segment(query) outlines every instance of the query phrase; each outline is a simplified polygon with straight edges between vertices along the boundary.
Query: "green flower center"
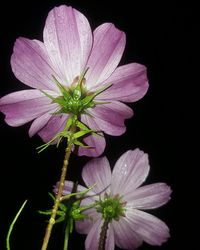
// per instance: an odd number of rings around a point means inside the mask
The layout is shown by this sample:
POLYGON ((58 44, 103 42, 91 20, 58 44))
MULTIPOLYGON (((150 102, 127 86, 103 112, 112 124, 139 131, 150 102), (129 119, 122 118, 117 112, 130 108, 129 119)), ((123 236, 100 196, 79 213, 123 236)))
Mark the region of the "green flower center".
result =
POLYGON ((62 96, 60 96, 54 99, 54 102, 59 104, 61 108, 59 112, 60 113, 67 113, 71 114, 78 115, 84 112, 85 109, 91 108, 95 106, 95 104, 93 100, 93 94, 87 95, 81 88, 80 90, 78 85, 74 90, 68 90, 63 88, 62 96))
POLYGON ((84 77, 87 71, 87 69, 84 74, 78 78, 75 79, 75 83, 72 84, 71 87, 67 88, 59 82, 58 81, 54 76, 52 76, 58 87, 61 93, 61 95, 55 98, 48 94, 43 91, 42 91, 45 95, 51 99, 53 103, 55 103, 59 104, 60 108, 57 113, 63 113, 72 114, 78 116, 83 113, 87 113, 84 111, 89 108, 93 108, 95 105, 99 104, 103 104, 103 102, 95 102, 94 99, 95 97, 110 87, 111 87, 111 85, 107 85, 107 86, 95 92, 87 92, 84 86, 85 82, 86 81, 84 77))
POLYGON ((102 213, 102 216, 104 220, 108 220, 109 222, 113 220, 113 219, 118 220, 121 218, 119 217, 125 216, 125 205, 126 203, 122 201, 121 197, 118 195, 112 196, 114 197, 110 196, 109 197, 106 193, 104 199, 105 200, 100 201, 99 206, 97 209, 97 212, 102 213))

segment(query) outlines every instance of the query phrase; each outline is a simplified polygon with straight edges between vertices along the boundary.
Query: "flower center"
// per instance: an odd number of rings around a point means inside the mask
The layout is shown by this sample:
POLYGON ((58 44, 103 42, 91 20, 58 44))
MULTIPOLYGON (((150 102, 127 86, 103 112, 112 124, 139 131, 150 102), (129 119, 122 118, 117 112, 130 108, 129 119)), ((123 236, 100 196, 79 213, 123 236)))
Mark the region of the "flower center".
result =
POLYGON ((94 98, 101 93, 111 87, 111 85, 107 85, 107 86, 95 92, 87 92, 84 86, 85 82, 85 78, 84 77, 87 71, 87 69, 84 74, 74 80, 78 82, 73 83, 71 87, 67 88, 64 86, 53 76, 54 80, 56 83, 59 89, 60 89, 61 95, 55 98, 48 94, 43 91, 42 91, 45 95, 51 99, 53 103, 55 103, 59 104, 60 108, 60 110, 56 113, 65 113, 72 114, 77 116, 85 112, 86 109, 91 108, 98 104, 103 104, 103 102, 98 102, 98 103, 94 101, 94 98))
POLYGON ((85 110, 88 108, 91 108, 95 106, 95 104, 92 97, 94 95, 87 95, 80 87, 80 90, 78 85, 74 90, 69 90, 69 91, 63 87, 63 95, 58 97, 54 99, 54 102, 59 104, 61 108, 59 112, 60 113, 67 113, 77 115, 81 114, 85 110))
POLYGON ((62 95, 56 98, 54 98, 53 102, 59 104, 61 108, 58 113, 67 113, 77 115, 82 114, 85 109, 94 107, 95 105, 94 101, 93 100, 95 96, 94 93, 92 93, 88 94, 83 86, 85 82, 84 74, 83 76, 75 79, 78 82, 73 83, 71 87, 67 89, 54 78, 58 87, 59 87, 60 91, 62 95))
POLYGON ((110 221, 112 221, 112 219, 119 220, 121 216, 125 216, 125 210, 124 205, 125 207, 125 201, 124 203, 119 195, 112 196, 114 197, 110 196, 109 197, 106 193, 104 199, 105 200, 100 201, 99 206, 97 209, 97 212, 102 213, 103 220, 104 219, 110 221))

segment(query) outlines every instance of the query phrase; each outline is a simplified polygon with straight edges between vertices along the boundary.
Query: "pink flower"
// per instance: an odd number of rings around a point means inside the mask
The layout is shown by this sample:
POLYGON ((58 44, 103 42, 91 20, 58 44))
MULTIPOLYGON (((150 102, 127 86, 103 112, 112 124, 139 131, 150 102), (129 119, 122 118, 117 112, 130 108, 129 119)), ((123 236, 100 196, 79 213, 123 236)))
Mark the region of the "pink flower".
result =
MULTIPOLYGON (((169 230, 165 223, 154 216, 143 211, 160 207, 169 201, 171 192, 171 188, 164 183, 158 183, 147 185, 140 187, 147 177, 150 169, 148 159, 148 155, 138 149, 128 151, 121 156, 116 163, 112 173, 110 167, 109 163, 106 157, 98 158, 93 159, 87 163, 82 172, 82 176, 87 187, 91 186, 95 183, 97 184, 93 189, 93 193, 98 195, 83 200, 82 205, 86 205, 95 201, 100 200, 99 208, 87 210, 88 219, 76 222, 76 228, 79 233, 88 234, 85 243, 86 250, 97 250, 100 233, 103 222, 106 217, 110 219, 107 235, 106 244, 106 250, 113 250, 115 245, 123 249, 135 249, 141 245, 143 241, 151 245, 160 245, 168 239, 169 235, 169 230)), ((68 193, 72 186, 70 182, 65 182, 65 194, 68 193)), ((82 191, 82 186, 78 188, 82 191)))
MULTIPOLYGON (((33 89, 25 90, 9 94, 0 99, 0 111, 6 115, 5 120, 10 126, 20 126, 28 122, 33 121, 29 130, 30 137, 37 133, 46 142, 50 141, 58 132, 62 131, 69 116, 73 114, 66 101, 64 109, 58 101, 53 101, 49 96, 57 100, 64 100, 63 93, 56 82, 59 82, 66 92, 72 92, 80 79, 84 74, 84 77, 81 83, 82 90, 81 94, 85 96, 89 96, 99 91, 107 86, 113 85, 94 97, 92 104, 87 106, 76 112, 82 122, 92 129, 116 136, 123 134, 125 130, 124 120, 131 117, 133 113, 131 109, 122 102, 135 102, 144 96, 148 88, 146 69, 143 65, 132 63, 117 67, 124 51, 126 38, 124 32, 120 31, 111 23, 105 23, 96 28, 93 33, 85 16, 74 8, 63 5, 50 11, 47 18, 43 33, 43 42, 20 37, 16 40, 11 60, 12 69, 15 75, 19 80, 33 89)), ((78 153, 80 155, 98 156, 104 151, 105 145, 105 140, 103 136, 98 136, 88 135, 84 140, 91 148, 79 148, 78 153)))

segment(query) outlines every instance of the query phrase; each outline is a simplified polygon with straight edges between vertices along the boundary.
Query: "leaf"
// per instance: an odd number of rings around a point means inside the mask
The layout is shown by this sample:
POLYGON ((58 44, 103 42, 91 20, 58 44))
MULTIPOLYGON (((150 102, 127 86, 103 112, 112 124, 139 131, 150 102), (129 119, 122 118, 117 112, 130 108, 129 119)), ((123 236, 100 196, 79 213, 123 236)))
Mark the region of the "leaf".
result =
POLYGON ((6 246, 7 250, 10 250, 10 236, 12 232, 14 226, 17 220, 25 206, 28 200, 25 200, 24 202, 17 213, 12 222, 9 228, 9 230, 7 234, 6 241, 6 246))
POLYGON ((55 98, 45 92, 46 91, 40 90, 43 94, 49 98, 54 101, 55 98))
POLYGON ((84 148, 91 148, 91 146, 83 144, 83 143, 77 140, 76 140, 72 143, 74 143, 74 145, 80 146, 84 148))
POLYGON ((82 130, 78 132, 76 132, 73 136, 73 138, 77 139, 85 135, 96 131, 92 130, 88 130, 90 129, 86 130, 82 130))
POLYGON ((39 215, 40 214, 45 215, 51 215, 52 210, 51 209, 49 210, 44 211, 38 210, 39 215))
POLYGON ((81 129, 84 130, 88 130, 89 129, 86 125, 81 122, 77 120, 76 122, 76 126, 81 129))
POLYGON ((71 100, 72 97, 71 96, 64 86, 52 75, 52 76, 58 87, 63 95, 64 99, 67 100, 70 98, 71 100))

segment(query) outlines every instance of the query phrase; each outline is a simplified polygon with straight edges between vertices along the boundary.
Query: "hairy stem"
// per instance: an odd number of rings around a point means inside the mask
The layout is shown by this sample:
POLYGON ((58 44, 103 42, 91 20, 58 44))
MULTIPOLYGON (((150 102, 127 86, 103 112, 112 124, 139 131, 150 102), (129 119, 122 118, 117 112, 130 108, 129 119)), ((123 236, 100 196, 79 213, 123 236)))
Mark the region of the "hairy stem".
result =
POLYGON ((73 144, 69 139, 68 141, 68 147, 66 148, 65 155, 64 159, 63 164, 61 175, 59 183, 58 191, 51 214, 48 225, 47 226, 44 238, 43 243, 41 250, 46 250, 48 245, 51 234, 52 229, 54 224, 55 224, 55 220, 58 208, 60 203, 63 190, 64 186, 65 176, 66 178, 67 169, 72 148, 73 144))
POLYGON ((105 250, 106 240, 107 236, 107 232, 109 224, 109 220, 107 219, 105 219, 101 228, 100 236, 98 246, 98 250, 105 250))

